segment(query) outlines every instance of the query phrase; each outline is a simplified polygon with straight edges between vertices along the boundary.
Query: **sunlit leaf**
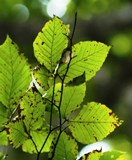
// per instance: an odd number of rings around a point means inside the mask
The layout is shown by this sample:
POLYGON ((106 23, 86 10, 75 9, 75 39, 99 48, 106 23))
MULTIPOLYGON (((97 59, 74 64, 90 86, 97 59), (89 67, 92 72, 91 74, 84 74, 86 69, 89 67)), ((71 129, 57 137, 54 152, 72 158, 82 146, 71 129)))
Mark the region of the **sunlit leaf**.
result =
MULTIPOLYGON (((91 152, 82 156, 79 160, 100 160, 100 158, 103 153, 101 151, 95 150, 91 152)), ((108 160, 108 159, 107 158, 107 160, 108 160)))
MULTIPOLYGON (((110 48, 110 47, 102 43, 94 41, 83 41, 85 42, 80 42, 76 44, 72 47, 72 59, 70 64, 68 73, 66 79, 66 81, 69 81, 76 77, 82 75, 85 71, 86 77, 87 82, 89 80, 93 77, 103 64, 104 60, 105 60, 107 55, 110 48)), ((59 72, 59 73, 62 77, 64 75, 67 65, 68 64, 64 64, 60 67, 59 72)))
POLYGON ((99 103, 91 102, 86 105, 84 105, 79 114, 74 119, 70 119, 69 122, 69 127, 75 139, 80 142, 84 144, 87 144, 95 142, 101 140, 114 131, 114 129, 118 127, 122 122, 123 121, 118 120, 118 119, 115 114, 113 114, 111 110, 104 105, 103 105, 99 103))
MULTIPOLYGON (((54 78, 53 74, 52 74, 43 66, 39 67, 35 67, 37 68, 33 71, 33 75, 36 82, 39 86, 40 88, 37 89, 41 91, 40 92, 42 95, 46 93, 47 93, 48 89, 49 91, 50 89, 54 84, 54 78)), ((60 80, 58 76, 56 79, 56 83, 60 83, 60 80)))
MULTIPOLYGON (((22 145, 23 150, 30 153, 37 153, 37 150, 39 150, 42 146, 44 142, 44 138, 45 140, 48 133, 47 132, 47 124, 45 120, 45 105, 43 101, 42 96, 33 88, 31 88, 23 97, 20 104, 21 114, 19 119, 23 119, 23 121, 20 120, 13 123, 11 121, 8 126, 9 128, 9 138, 12 142, 13 146, 16 148, 22 145)), ((52 142, 51 135, 50 137, 46 143, 46 145, 42 151, 49 151, 51 140, 52 142)))
MULTIPOLYGON (((52 154, 52 160, 75 160, 78 153, 78 146, 77 142, 85 144, 89 144, 103 139, 117 128, 122 123, 114 113, 109 108, 102 104, 94 102, 87 103, 84 100, 86 88, 85 83, 93 77, 101 67, 106 58, 111 47, 102 43, 94 41, 88 41, 80 42, 70 47, 69 25, 65 25, 58 17, 54 16, 54 18, 48 22, 46 24, 38 34, 33 44, 34 50, 34 55, 40 64, 34 68, 32 76, 32 84, 31 81, 31 74, 29 66, 26 59, 23 55, 19 55, 19 50, 16 44, 7 36, 5 41, 0 47, 0 145, 6 146, 6 145, 11 144, 15 148, 21 147, 23 151, 32 154, 37 154, 37 159, 40 160, 39 155, 44 152, 48 152, 52 154)), ((118 160, 125 160, 123 153, 114 151, 102 153, 102 151, 95 150, 81 157, 80 160, 109 160, 113 159, 118 160)), ((4 155, 0 153, 0 159, 4 155)))
MULTIPOLYGON (((8 125, 10 134, 9 133, 9 138, 15 148, 17 148, 21 146, 22 146, 23 151, 30 153, 37 153, 41 148, 48 134, 45 130, 35 131, 28 132, 26 127, 24 123, 21 121, 16 121, 15 123, 11 123, 8 125)), ((53 138, 53 134, 52 133, 46 142, 45 146, 42 151, 43 152, 49 152, 51 143, 53 138)))
MULTIPOLYGON (((40 93, 38 93, 34 88, 30 88, 32 89, 28 91, 22 99, 21 103, 20 104, 21 110, 22 108, 21 116, 24 117, 24 121, 23 119, 27 131, 31 137, 25 141, 24 140, 23 147, 23 151, 31 153, 38 153, 36 152, 40 150, 48 134, 47 131, 47 124, 45 118, 45 104, 42 97, 40 93), (31 139, 32 136, 32 141, 31 139), (35 147, 36 145, 36 148, 35 147), (36 149, 37 148, 37 150, 36 149)), ((44 147, 42 151, 43 152, 47 152, 50 150, 50 146, 52 141, 53 136, 51 133, 51 135, 48 139, 45 146, 44 147)))
POLYGON ((42 87, 44 91, 48 90, 50 86, 49 87, 50 83, 49 85, 49 80, 52 78, 51 75, 48 70, 44 67, 39 67, 35 69, 33 73, 35 79, 37 83, 38 83, 40 87, 42 87))
MULTIPOLYGON (((37 153, 35 146, 36 144, 37 149, 39 152, 46 138, 48 133, 46 132, 41 133, 32 131, 30 134, 31 134, 33 140, 29 139, 24 142, 22 147, 23 151, 30 153, 30 154, 37 153), (34 141, 34 143, 33 143, 33 141, 34 141), (35 144, 34 146, 34 144, 35 143, 35 144)), ((46 142, 46 143, 42 151, 40 152, 48 152, 50 151, 50 147, 53 139, 53 134, 51 134, 47 141, 46 142)))
POLYGON ((57 94, 58 90, 59 92, 61 88, 61 83, 56 83, 54 86, 53 88, 53 86, 48 89, 50 90, 47 90, 45 97, 49 99, 51 99, 53 94, 53 90, 54 90, 54 94, 57 94))
POLYGON ((53 160, 65 160, 63 159, 68 160, 75 160, 77 155, 77 144, 74 139, 73 139, 64 132, 63 132, 60 137, 59 141, 56 147, 54 159, 53 157, 53 160))
POLYGON ((0 100, 3 104, 11 110, 12 107, 13 109, 13 104, 18 103, 19 98, 21 97, 28 88, 31 81, 29 66, 28 67, 27 61, 23 55, 22 54, 20 55, 18 54, 19 52, 18 48, 11 39, 10 39, 8 35, 4 43, 0 47, 0 100))
POLYGON ((8 112, 5 106, 0 102, 0 127, 3 127, 4 123, 6 123, 6 122, 8 119, 8 112))
POLYGON ((42 97, 39 92, 38 92, 33 88, 31 88, 25 95, 22 99, 21 104, 20 102, 20 107, 22 111, 21 110, 21 115, 23 118, 25 124, 28 131, 40 129, 42 130, 43 126, 45 129, 46 125, 45 118, 44 119, 45 111, 45 105, 43 100, 42 97))
POLYGON ((6 131, 2 131, 1 133, 0 131, 0 145, 5 146, 9 145, 8 144, 8 140, 6 131))
POLYGON ((113 151, 115 150, 111 151, 108 151, 103 153, 103 154, 100 158, 99 160, 126 160, 125 157, 125 153, 120 151, 115 151, 117 150, 113 151))
POLYGON ((96 150, 93 151, 82 156, 79 160, 125 160, 124 153, 119 151, 111 151, 103 152, 96 150))
POLYGON ((77 109, 83 100, 83 99, 85 95, 86 85, 85 83, 80 85, 74 86, 68 86, 64 88, 63 97, 61 105, 61 113, 62 117, 68 117, 72 112, 73 111, 77 109))
POLYGON ((16 121, 15 123, 11 122, 13 123, 9 123, 8 128, 9 126, 9 131, 10 135, 9 133, 9 138, 13 145, 13 147, 17 148, 21 146, 22 145, 24 141, 28 139, 28 136, 26 132, 25 133, 25 129, 22 121, 16 121))
POLYGON ((34 48, 34 52, 35 56, 40 63, 41 64, 45 66, 50 72, 52 72, 54 71, 56 66, 62 55, 63 51, 67 46, 68 44, 68 40, 67 36, 69 33, 69 26, 64 24, 59 18, 55 16, 53 19, 46 23, 42 30, 38 35, 35 40, 33 44, 34 48))

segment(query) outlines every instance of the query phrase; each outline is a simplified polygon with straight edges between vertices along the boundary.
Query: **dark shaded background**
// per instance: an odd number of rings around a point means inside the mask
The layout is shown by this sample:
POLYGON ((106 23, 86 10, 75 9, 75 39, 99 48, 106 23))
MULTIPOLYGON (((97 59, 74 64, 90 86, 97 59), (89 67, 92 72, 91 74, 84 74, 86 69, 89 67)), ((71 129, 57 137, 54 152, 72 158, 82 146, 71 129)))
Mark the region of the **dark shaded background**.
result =
MULTIPOLYGON (((84 1, 76 0, 69 0, 65 14, 61 17, 64 22, 70 24, 72 28, 74 21, 74 16, 76 11, 78 14, 76 30, 74 38, 75 43, 85 40, 94 40, 99 41, 112 46, 112 48, 102 68, 98 73, 87 85, 87 93, 85 99, 88 101, 97 101, 105 104, 115 112, 120 118, 124 120, 124 124, 109 136, 112 146, 116 149, 126 151, 129 155, 128 159, 132 159, 131 155, 132 143, 132 4, 131 0, 82 0, 84 1)), ((0 0, 0 43, 2 44, 5 39, 7 34, 19 45, 21 52, 24 52, 27 57, 29 58, 29 62, 33 65, 37 62, 36 61, 33 55, 33 51, 32 44, 37 34, 41 29, 45 23, 50 17, 47 12, 47 8, 50 1, 46 0, 0 0)), ((23 155, 20 150, 15 151, 10 149, 12 147, 8 147, 8 149, 4 149, 4 152, 9 151, 9 156, 8 160, 18 159, 26 159, 22 156, 24 156, 28 159, 28 154, 23 155)), ((55 4, 59 7, 60 2, 56 0, 55 4)), ((62 0, 63 4, 66 0, 62 0)), ((34 155, 30 160, 31 159, 33 160, 34 155)))

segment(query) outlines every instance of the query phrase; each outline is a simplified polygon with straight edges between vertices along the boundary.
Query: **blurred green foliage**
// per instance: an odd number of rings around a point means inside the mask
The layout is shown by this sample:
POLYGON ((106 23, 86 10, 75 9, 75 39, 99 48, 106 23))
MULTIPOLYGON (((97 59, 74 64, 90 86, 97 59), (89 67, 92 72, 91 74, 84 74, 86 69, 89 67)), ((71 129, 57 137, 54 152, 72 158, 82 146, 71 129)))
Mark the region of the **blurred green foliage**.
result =
POLYGON ((119 5, 121 5, 120 2, 120 0, 109 0, 111 1, 105 0, 84 0, 82 1, 78 0, 74 0, 70 2, 68 8, 68 12, 71 13, 76 12, 76 10, 81 18, 88 19, 94 16, 108 12, 114 9, 118 8, 119 5))
MULTIPOLYGON (((77 42, 81 39, 88 40, 97 40, 112 46, 111 52, 106 61, 101 71, 97 75, 87 86, 87 93, 85 98, 89 100, 99 101, 105 104, 111 108, 119 115, 120 119, 124 119, 124 124, 112 136, 118 138, 113 139, 113 143, 116 149, 124 150, 129 153, 129 159, 132 159, 131 153, 132 147, 132 129, 131 125, 132 119, 131 112, 132 114, 132 76, 131 72, 132 66, 132 0, 82 0, 84 1, 76 0, 71 0, 67 5, 67 10, 62 19, 67 23, 71 23, 73 26, 74 20, 74 15, 76 11, 78 13, 78 17, 75 36, 73 41, 77 42)), ((32 63, 37 63, 34 57, 33 59, 33 54, 32 43, 38 32, 39 32, 43 25, 50 17, 48 14, 47 9, 50 0, 0 0, 0 42, 4 42, 7 33, 10 35, 12 39, 18 43, 21 49, 26 55, 32 63)), ((56 6, 61 5, 56 0, 56 6)), ((63 4, 66 0, 62 0, 63 4)))

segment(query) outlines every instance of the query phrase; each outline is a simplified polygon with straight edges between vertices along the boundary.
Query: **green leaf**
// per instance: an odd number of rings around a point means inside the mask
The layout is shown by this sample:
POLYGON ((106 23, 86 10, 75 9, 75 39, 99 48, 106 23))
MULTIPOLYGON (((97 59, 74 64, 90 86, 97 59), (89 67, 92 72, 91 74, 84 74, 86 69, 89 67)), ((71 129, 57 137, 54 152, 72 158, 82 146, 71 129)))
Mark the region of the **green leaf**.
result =
POLYGON ((114 129, 121 125, 122 121, 118 120, 118 119, 115 114, 113 114, 111 110, 104 105, 103 105, 99 103, 91 102, 86 105, 83 106, 79 114, 74 118, 69 120, 69 128, 71 131, 75 139, 80 142, 84 144, 87 144, 95 142, 101 140, 114 131, 114 129))
MULTIPOLYGON (((9 128, 9 138, 11 142, 13 145, 13 147, 17 148, 21 146, 22 146, 23 151, 30 153, 37 153, 37 151, 38 149, 38 152, 41 148, 48 134, 45 130, 41 129, 40 131, 32 131, 28 132, 26 127, 22 121, 17 121, 14 123, 10 122, 8 126, 9 128), (36 148, 35 147, 36 145, 36 148), (37 150, 36 149, 37 148, 37 150)), ((46 142, 45 146, 42 151, 43 152, 49 152, 50 150, 50 146, 52 142, 53 138, 53 134, 52 133, 46 142)))
MULTIPOLYGON (((61 89, 61 85, 62 85, 61 83, 56 83, 54 87, 55 101, 54 103, 56 103, 56 105, 58 105, 60 97, 59 96, 60 94, 59 94, 61 89), (59 94, 59 95, 58 94, 59 94), (57 102, 58 102, 58 103, 57 102)), ((53 86, 52 87, 51 86, 49 90, 47 90, 46 95, 45 97, 48 98, 50 100, 52 99, 52 95, 53 95, 53 86)))
MULTIPOLYGON (((47 132, 40 133, 38 132, 33 131, 30 133, 33 140, 29 139, 24 142, 22 147, 23 151, 30 153, 30 154, 37 153, 36 149, 35 149, 35 145, 38 146, 37 147, 37 149, 39 152, 48 134, 47 132), (34 141, 34 142, 33 144, 33 141, 34 141), (34 144, 35 143, 35 144, 34 146, 34 144)), ((43 152, 48 152, 50 151, 50 147, 54 136, 52 135, 54 134, 51 134, 46 142, 46 143, 42 151, 41 150, 41 154, 43 152)))
MULTIPOLYGON (((37 83, 39 87, 37 88, 40 92, 43 96, 53 85, 54 81, 53 73, 52 75, 44 66, 40 66, 40 67, 38 66, 33 72, 33 77, 34 75, 35 82, 34 82, 36 86, 37 87, 36 83, 37 83)), ((57 76, 56 79, 56 83, 60 83, 60 80, 57 76)))
POLYGON ((111 151, 108 151, 103 153, 103 154, 100 158, 99 160, 126 160, 125 157, 125 153, 120 151, 115 151, 117 150, 113 151, 115 150, 111 151))
POLYGON ((76 110, 83 101, 83 99, 85 95, 86 88, 86 84, 85 83, 80 85, 74 86, 67 86, 64 88, 63 97, 61 105, 61 113, 62 117, 63 117, 67 118, 72 112, 72 111, 76 110))
MULTIPOLYGON (((76 44, 72 47, 72 59, 69 68, 68 73, 66 78, 66 82, 68 82, 72 80, 72 79, 81 75, 85 72, 86 76, 86 81, 90 80, 94 75, 95 77, 96 72, 100 69, 103 64, 104 60, 105 60, 107 55, 110 48, 110 47, 102 43, 94 41, 83 41, 85 42, 80 42, 76 44)), ((63 77, 64 74, 67 67, 67 64, 63 64, 60 68, 59 71, 59 75, 63 77)))
MULTIPOLYGON (((45 107, 46 105, 41 95, 35 88, 31 88, 23 98, 20 104, 21 111, 22 109, 21 116, 25 118, 23 118, 24 123, 29 136, 29 140, 28 138, 23 144, 23 148, 22 146, 23 151, 31 153, 37 153, 35 146, 36 144, 36 146, 38 151, 40 150, 48 134, 47 132, 48 128, 48 124, 46 123, 45 116, 45 107), (32 141, 31 139, 32 136, 32 141), (35 143, 35 145, 33 144, 35 143), (33 142, 34 140, 34 143, 33 142)), ((51 134, 46 143, 44 148, 43 148, 42 152, 47 152, 50 150, 50 146, 53 138, 53 134, 51 134)))
POLYGON ((1 133, 0 131, 0 145, 3 146, 7 146, 8 144, 8 140, 6 131, 2 131, 1 133))
POLYGON ((75 160, 77 156, 77 144, 74 139, 73 139, 64 132, 63 132, 60 137, 59 141, 56 147, 54 159, 53 157, 53 160, 65 160, 63 159, 68 160, 75 160))
POLYGON ((39 85, 39 86, 43 88, 44 91, 47 91, 48 90, 50 85, 49 82, 51 79, 53 81, 51 76, 51 72, 50 74, 49 71, 44 67, 40 67, 36 68, 33 72, 34 77, 36 81, 39 85))
POLYGON ((34 52, 35 56, 40 63, 41 64, 45 66, 50 72, 52 72, 54 71, 57 64, 61 57, 64 49, 66 48, 68 44, 68 40, 67 36, 69 33, 69 26, 64 24, 59 18, 55 16, 53 19, 46 23, 41 32, 40 31, 33 44, 34 50, 34 52))
POLYGON ((4 126, 3 125, 7 122, 8 118, 7 119, 8 115, 7 109, 0 101, 0 128, 4 126))
POLYGON ((11 142, 13 145, 13 147, 17 148, 21 146, 24 142, 24 141, 28 139, 28 136, 26 132, 25 131, 24 125, 22 121, 16 121, 15 123, 11 122, 8 124, 9 132, 9 138, 11 142))
POLYGON ((23 117, 23 120, 25 124, 28 131, 34 131, 39 129, 41 130, 46 127, 46 122, 44 117, 45 115, 45 104, 40 93, 33 88, 31 88, 25 95, 22 99, 20 105, 21 111, 22 109, 21 113, 21 117, 23 117))
MULTIPOLYGON (((36 153, 39 151, 43 144, 48 134, 47 132, 48 128, 48 126, 45 119, 45 104, 41 96, 38 91, 35 90, 35 88, 31 88, 23 97, 21 100, 20 105, 20 111, 21 111, 17 121, 13 122, 10 122, 7 126, 9 129, 9 139, 11 140, 14 147, 17 148, 22 145, 23 151, 31 153, 36 153)), ((50 145, 52 141, 53 137, 53 134, 51 134, 51 135, 48 139, 44 148, 42 151, 43 152, 48 152, 50 149, 50 145)))
POLYGON ((18 102, 19 98, 21 97, 28 88, 31 81, 30 70, 26 60, 24 56, 18 54, 19 52, 18 48, 11 39, 10 39, 8 35, 3 45, 0 46, 0 100, 3 104, 4 105, 11 110, 12 107, 13 109, 13 104, 19 103, 18 102))
MULTIPOLYGON (((61 110, 61 116, 64 118, 68 118, 68 117, 72 112, 80 107, 81 102, 83 102, 83 99, 85 95, 85 92, 86 88, 85 83, 83 84, 74 86, 73 84, 73 86, 71 85, 64 87, 63 98, 62 97, 61 108, 60 106, 61 110)), ((55 97, 54 100, 54 106, 55 108, 53 109, 57 108, 55 106, 58 106, 60 101, 61 91, 60 93, 61 87, 61 83, 56 83, 54 90, 55 97)), ((53 87, 51 87, 46 93, 45 99, 46 97, 50 102, 51 103, 52 96, 53 92, 53 87)))
POLYGON ((96 150, 95 150, 91 152, 87 154, 86 154, 79 159, 80 160, 125 160, 124 153, 119 151, 111 151, 103 152, 96 150))

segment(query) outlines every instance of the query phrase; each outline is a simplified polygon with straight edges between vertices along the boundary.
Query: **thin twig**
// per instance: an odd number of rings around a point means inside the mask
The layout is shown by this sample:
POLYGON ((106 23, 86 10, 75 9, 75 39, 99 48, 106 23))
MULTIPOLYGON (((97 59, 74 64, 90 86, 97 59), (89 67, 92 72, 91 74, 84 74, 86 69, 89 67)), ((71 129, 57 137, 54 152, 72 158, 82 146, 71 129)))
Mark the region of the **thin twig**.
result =
POLYGON ((58 105, 57 105, 50 100, 47 98, 44 99, 46 100, 52 104, 53 103, 53 105, 57 107, 58 109, 58 105))
POLYGON ((58 63, 56 70, 55 68, 54 79, 53 87, 52 96, 51 104, 50 119, 50 125, 48 134, 39 152, 38 151, 37 160, 39 160, 40 155, 50 135, 52 131, 53 131, 58 128, 59 128, 59 133, 55 143, 54 146, 53 152, 51 157, 50 160, 52 160, 54 156, 56 147, 57 145, 62 132, 63 132, 62 128, 63 122, 62 124, 61 109, 61 105, 63 96, 64 86, 64 82, 68 72, 72 58, 72 46, 73 42, 72 42, 75 31, 76 24, 77 18, 77 13, 75 13, 75 20, 72 34, 70 39, 70 43, 68 48, 70 52, 70 59, 67 65, 67 67, 63 78, 61 77, 60 76, 61 84, 62 84, 61 87, 61 93, 60 97, 59 104, 58 106, 54 104, 55 88, 55 84, 57 76, 59 76, 58 71, 59 67, 61 63, 61 58, 59 63, 59 65, 58 63), (59 126, 56 127, 52 129, 52 118, 53 107, 54 105, 57 106, 59 113, 59 126))
MULTIPOLYGON (((55 74, 54 77, 53 87, 52 96, 51 104, 50 117, 50 122, 49 131, 46 138, 45 139, 41 148, 37 155, 37 160, 39 160, 40 156, 41 153, 50 135, 53 130, 52 127, 52 122, 53 110, 54 102, 55 88, 55 83, 57 74, 55 74)), ((57 73, 58 71, 58 67, 56 71, 57 73)))
POLYGON ((35 148, 38 155, 39 150, 38 152, 37 146, 30 133, 29 133, 25 124, 23 120, 22 123, 23 121, 24 130, 27 134, 31 140, 34 145, 35 148))
POLYGON ((72 52, 73 38, 75 31, 76 24, 77 20, 77 13, 75 13, 75 20, 72 34, 70 40, 70 46, 68 48, 70 52, 70 59, 67 65, 66 71, 62 79, 60 80, 62 81, 61 84, 62 82, 61 88, 61 92, 59 104, 58 110, 59 112, 59 117, 60 123, 59 130, 59 134, 57 138, 56 143, 55 142, 54 147, 52 155, 50 159, 51 160, 52 160, 55 154, 56 147, 57 145, 62 132, 63 132, 62 128, 62 124, 61 109, 61 105, 63 96, 64 86, 65 82, 64 82, 68 72, 72 58, 72 52))
POLYGON ((71 41, 70 46, 74 45, 73 44, 73 39, 75 31, 77 20, 77 11, 75 14, 74 24, 72 34, 70 39, 70 43, 71 41))

